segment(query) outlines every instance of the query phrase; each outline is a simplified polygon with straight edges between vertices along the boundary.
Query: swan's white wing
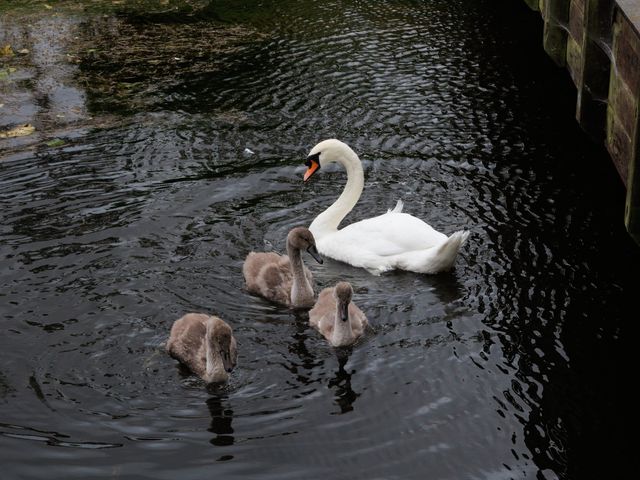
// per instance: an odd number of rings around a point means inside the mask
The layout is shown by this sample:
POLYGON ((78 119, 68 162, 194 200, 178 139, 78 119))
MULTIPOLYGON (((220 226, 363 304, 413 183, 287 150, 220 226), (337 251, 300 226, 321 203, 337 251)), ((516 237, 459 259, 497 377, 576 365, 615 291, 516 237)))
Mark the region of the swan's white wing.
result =
POLYGON ((422 250, 442 244, 447 239, 446 235, 438 232, 420 219, 405 213, 388 212, 382 215, 351 224, 331 235, 331 241, 337 245, 353 245, 359 250, 368 252, 385 257, 416 250, 422 250))

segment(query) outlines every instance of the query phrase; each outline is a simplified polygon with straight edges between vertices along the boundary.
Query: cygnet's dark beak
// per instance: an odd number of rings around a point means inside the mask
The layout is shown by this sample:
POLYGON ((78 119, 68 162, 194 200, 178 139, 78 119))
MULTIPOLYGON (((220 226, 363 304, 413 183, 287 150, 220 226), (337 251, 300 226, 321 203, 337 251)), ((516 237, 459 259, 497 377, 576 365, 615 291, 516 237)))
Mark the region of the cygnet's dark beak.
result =
POLYGON ((340 311, 339 309, 341 320, 343 321, 347 321, 349 317, 348 314, 348 309, 349 303, 345 302, 340 304, 340 311))
POLYGON ((229 352, 221 352, 221 356, 223 365, 223 367, 227 373, 232 371, 234 366, 232 361, 231 360, 231 356, 229 352))
POLYGON ((311 245, 307 248, 307 252, 320 264, 323 264, 323 260, 320 255, 315 245, 311 245))

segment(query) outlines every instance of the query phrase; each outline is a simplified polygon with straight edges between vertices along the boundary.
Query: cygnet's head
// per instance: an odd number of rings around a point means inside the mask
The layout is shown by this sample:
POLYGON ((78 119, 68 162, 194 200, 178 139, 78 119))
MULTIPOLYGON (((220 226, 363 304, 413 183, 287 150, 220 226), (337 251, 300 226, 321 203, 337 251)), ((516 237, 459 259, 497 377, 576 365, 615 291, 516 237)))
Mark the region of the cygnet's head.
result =
POLYGON ((336 301, 340 318, 343 321, 347 321, 349 317, 348 316, 348 306, 352 299, 353 294, 353 290, 351 284, 347 282, 339 282, 334 289, 334 297, 336 301))
POLYGON ((207 320, 206 329, 206 334, 211 348, 215 349, 221 358, 225 372, 231 372, 236 364, 236 360, 232 354, 231 350, 231 346, 233 334, 231 327, 224 321, 216 317, 211 317, 207 320))
POLYGON ((346 144, 336 139, 329 139, 321 142, 312 148, 304 164, 308 167, 303 178, 305 182, 317 171, 323 166, 333 162, 336 162, 348 155, 355 155, 352 149, 346 144))
POLYGON ((322 264, 323 262, 316 247, 315 239, 310 230, 304 227, 296 227, 290 231, 287 237, 287 241, 288 245, 297 250, 306 250, 318 263, 322 264))

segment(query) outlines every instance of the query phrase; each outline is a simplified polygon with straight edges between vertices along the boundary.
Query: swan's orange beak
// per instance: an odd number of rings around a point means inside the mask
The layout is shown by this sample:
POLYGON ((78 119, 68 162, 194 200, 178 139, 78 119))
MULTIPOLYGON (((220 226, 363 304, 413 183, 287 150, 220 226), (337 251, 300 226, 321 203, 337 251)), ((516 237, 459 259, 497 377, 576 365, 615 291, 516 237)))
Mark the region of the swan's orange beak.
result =
POLYGON ((304 175, 303 181, 306 182, 319 168, 319 163, 315 160, 311 159, 313 160, 309 160, 308 168, 307 169, 304 175))

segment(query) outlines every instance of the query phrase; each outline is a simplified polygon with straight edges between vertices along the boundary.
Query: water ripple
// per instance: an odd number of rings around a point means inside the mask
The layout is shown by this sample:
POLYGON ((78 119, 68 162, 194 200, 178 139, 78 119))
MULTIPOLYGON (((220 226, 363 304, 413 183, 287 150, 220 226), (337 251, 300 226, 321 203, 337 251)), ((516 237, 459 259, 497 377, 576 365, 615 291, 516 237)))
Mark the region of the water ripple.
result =
MULTIPOLYGON (((362 2, 249 2, 244 10, 218 3, 176 30, 193 33, 214 18, 257 34, 208 63, 182 42, 179 46, 198 68, 163 78, 144 91, 153 98, 102 128, 81 129, 61 148, 14 150, 0 160, 0 258, 3 367, 0 372, 1 442, 11 475, 40 477, 31 462, 44 462, 50 474, 79 479, 108 475, 198 478, 215 471, 225 476, 272 478, 404 478, 428 471, 430 478, 578 478, 591 467, 591 444, 617 459, 601 438, 615 438, 607 420, 620 391, 609 371, 617 369, 632 283, 624 273, 640 260, 620 227, 621 188, 601 152, 595 152, 575 130, 566 88, 554 96, 544 84, 550 76, 563 85, 531 42, 536 71, 512 44, 539 37, 536 24, 526 19, 510 28, 491 3, 480 1, 362 2), (350 351, 335 351, 309 327, 306 315, 281 308, 245 292, 241 274, 242 261, 250 250, 284 251, 287 231, 308 223, 338 195, 346 178, 338 168, 329 168, 302 185, 302 159, 319 139, 336 136, 348 142, 363 159, 367 188, 348 221, 384 212, 402 198, 407 210, 447 234, 465 226, 472 234, 452 273, 431 277, 398 272, 377 277, 329 259, 321 266, 305 257, 321 289, 343 278, 355 284, 355 299, 373 324, 373 331, 350 351), (187 311, 216 312, 232 324, 239 344, 239 364, 227 387, 207 387, 165 354, 163 346, 172 322, 187 311)), ((117 41, 154 38, 173 17, 130 18, 123 14, 112 26, 107 19, 83 22, 81 32, 124 36, 117 41)), ((118 62, 88 57, 85 76, 118 62)), ((99 111, 113 99, 91 92, 90 104, 99 111)), ((129 66, 108 73, 124 83, 133 70, 129 66)))

